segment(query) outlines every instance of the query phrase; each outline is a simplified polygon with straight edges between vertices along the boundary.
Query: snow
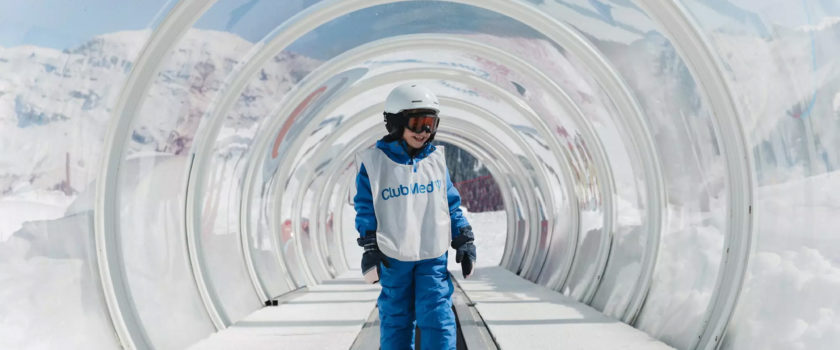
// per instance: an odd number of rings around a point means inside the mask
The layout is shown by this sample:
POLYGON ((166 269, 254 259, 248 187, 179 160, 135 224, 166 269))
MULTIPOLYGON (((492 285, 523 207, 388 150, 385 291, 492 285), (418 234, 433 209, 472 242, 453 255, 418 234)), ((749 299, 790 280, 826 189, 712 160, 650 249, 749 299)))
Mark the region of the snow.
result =
POLYGON ((63 192, 55 191, 47 191, 18 188, 19 194, 10 196, 0 197, 0 213, 3 213, 0 223, 0 243, 4 242, 11 238, 14 233, 22 228, 25 222, 31 221, 50 220, 60 218, 65 215, 65 210, 75 198, 74 196, 66 196, 63 192))
MULTIPOLYGON (((15 235, 0 242, 0 300, 4 301, 0 307, 0 349, 44 349, 67 348, 110 349, 118 346, 105 308, 95 263, 90 212, 52 220, 24 222, 15 235)), ((23 218, 34 218, 43 215, 42 207, 31 205, 20 208, 16 213, 23 218)), ((10 221, 17 223, 21 218, 4 215, 0 218, 0 226, 8 227, 10 221)), ((62 194, 54 194, 53 199, 59 201, 62 194)), ((49 201, 50 195, 38 196, 49 201)), ((5 215, 7 208, 0 208, 5 215)))
POLYGON ((837 297, 840 286, 840 238, 835 233, 840 225, 840 197, 840 171, 759 188, 756 206, 760 218, 758 222, 756 251, 751 260, 747 278, 734 319, 721 349, 759 348, 764 349, 828 349, 840 344, 840 301, 837 297))
POLYGON ((0 309, 0 348, 9 349, 40 349, 73 348, 107 349, 116 347, 116 341, 101 335, 110 328, 109 320, 104 317, 96 318, 95 314, 91 315, 91 303, 102 302, 95 300, 100 295, 90 288, 90 275, 82 261, 35 257, 28 260, 0 261, 0 282, 4 287, 0 289, 0 300, 14 301, 15 305, 7 305, 0 309), (39 276, 35 280, 30 276, 39 276))
MULTIPOLYGON (((507 231, 507 220, 505 211, 496 211, 472 213, 461 207, 463 214, 472 227, 475 237, 475 241, 477 260, 474 267, 487 266, 498 266, 501 260, 503 254, 507 231)), ((455 262, 455 251, 451 249, 449 252, 448 269, 454 273, 460 274, 461 266, 455 262)))

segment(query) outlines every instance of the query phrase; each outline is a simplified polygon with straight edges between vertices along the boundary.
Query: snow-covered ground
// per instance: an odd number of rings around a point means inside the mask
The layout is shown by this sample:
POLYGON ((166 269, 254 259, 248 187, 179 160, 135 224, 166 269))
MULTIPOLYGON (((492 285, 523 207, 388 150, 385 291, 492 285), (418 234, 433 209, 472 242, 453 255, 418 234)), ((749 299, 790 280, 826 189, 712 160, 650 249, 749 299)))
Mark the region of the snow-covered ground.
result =
POLYGON ((759 189, 756 204, 758 219, 755 250, 750 262, 747 278, 734 319, 725 339, 723 349, 835 349, 840 342, 840 283, 840 238, 837 234, 840 221, 840 172, 833 172, 759 189))
POLYGON ((21 229, 24 223, 30 221, 50 220, 63 217, 67 208, 76 196, 68 196, 64 193, 59 191, 34 191, 21 189, 19 194, 14 196, 4 196, 0 197, 0 213, 2 213, 0 221, 0 243, 9 239, 13 233, 21 229))
POLYGON ((46 204, 32 204, 30 195, 24 195, 18 198, 4 198, 0 226, 15 229, 14 234, 6 237, 0 242, 0 300, 4 301, 0 306, 0 349, 45 349, 68 348, 108 349, 118 347, 103 299, 96 266, 92 231, 92 212, 64 216, 64 208, 57 203, 65 202, 62 191, 39 196, 46 204), (13 211, 8 208, 13 208, 14 215, 4 215, 13 211))
MULTIPOLYGON (((507 223, 506 215, 504 211, 497 211, 473 213, 467 211, 462 207, 465 216, 472 226, 475 237, 475 241, 477 256, 476 266, 495 266, 499 265, 503 254, 506 237, 507 223)), ((461 270, 460 264, 455 263, 455 251, 450 249, 449 264, 449 269, 454 273, 461 270)))

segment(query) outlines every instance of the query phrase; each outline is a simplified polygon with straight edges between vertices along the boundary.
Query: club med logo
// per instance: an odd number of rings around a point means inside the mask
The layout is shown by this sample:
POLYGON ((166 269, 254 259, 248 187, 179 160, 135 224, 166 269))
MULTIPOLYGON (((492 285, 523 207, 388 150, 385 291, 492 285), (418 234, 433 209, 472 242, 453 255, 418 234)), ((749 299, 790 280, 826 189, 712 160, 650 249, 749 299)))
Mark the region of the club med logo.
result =
POLYGON ((407 186, 401 184, 396 188, 389 187, 382 190, 381 194, 382 200, 387 200, 398 197, 426 193, 431 193, 442 187, 442 180, 435 180, 426 184, 414 183, 413 185, 407 186))

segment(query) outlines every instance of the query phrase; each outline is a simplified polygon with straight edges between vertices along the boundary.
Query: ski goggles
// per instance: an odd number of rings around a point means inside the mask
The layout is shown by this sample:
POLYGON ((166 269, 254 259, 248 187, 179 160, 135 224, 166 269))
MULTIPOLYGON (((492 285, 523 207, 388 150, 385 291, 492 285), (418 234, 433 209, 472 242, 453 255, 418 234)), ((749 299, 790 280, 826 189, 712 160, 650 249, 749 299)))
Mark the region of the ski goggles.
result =
POLYGON ((406 127, 408 129, 415 133, 421 133, 424 131, 431 133, 435 133, 439 123, 439 117, 434 114, 422 114, 418 115, 409 115, 406 127))

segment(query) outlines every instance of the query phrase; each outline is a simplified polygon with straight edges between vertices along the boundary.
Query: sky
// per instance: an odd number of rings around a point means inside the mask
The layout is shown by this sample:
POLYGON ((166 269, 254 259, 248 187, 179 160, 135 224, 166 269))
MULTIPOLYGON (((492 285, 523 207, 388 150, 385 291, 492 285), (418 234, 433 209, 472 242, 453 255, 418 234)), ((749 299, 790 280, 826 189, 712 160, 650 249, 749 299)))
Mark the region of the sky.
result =
MULTIPOLYGON (((75 48, 97 35, 124 30, 139 30, 156 26, 176 4, 177 0, 27 0, 23 1, 0 1, 0 46, 7 47, 29 45, 62 49, 75 48)), ((464 5, 435 1, 431 2, 407 2, 377 6, 344 16, 301 38, 289 49, 319 59, 327 59, 347 49, 371 40, 395 35, 422 32, 481 32, 498 35, 535 37, 529 28, 502 15, 464 5)), ((256 42, 264 38, 281 23, 319 0, 218 0, 194 25, 198 28, 232 32, 251 42, 256 42)), ((790 16, 791 11, 809 3, 812 11, 820 12, 817 8, 825 9, 825 0, 803 1, 792 1, 783 8, 758 4, 753 0, 711 0, 699 2, 714 8, 713 12, 741 20, 750 19, 757 24, 762 20, 742 7, 756 8, 771 22, 785 22, 784 18, 799 18, 804 16, 790 16)), ((616 7, 633 6, 625 0, 554 0, 558 4, 599 21, 611 21, 611 11, 616 7), (582 10, 594 8, 596 12, 582 10)), ((546 1, 528 0, 540 7, 546 1)), ((829 6, 829 11, 838 10, 836 6, 829 6)), ((627 26, 626 22, 613 25, 627 26)))
MULTIPOLYGON (((0 1, 0 46, 34 45, 59 49, 72 48, 78 46, 96 35, 125 30, 137 30, 152 27, 164 17, 177 1, 173 0, 23 0, 0 1)), ((348 16, 333 23, 329 39, 356 41, 359 30, 372 30, 382 16, 390 13, 395 18, 406 18, 399 31, 410 32, 422 24, 426 30, 477 30, 498 34, 502 33, 525 34, 495 14, 463 5, 435 1, 431 2, 411 2, 378 6, 348 16)), ((197 28, 230 31, 252 42, 258 41, 285 20, 302 9, 318 2, 317 0, 219 0, 196 23, 197 28)), ((702 3, 727 17, 742 20, 756 16, 743 8, 758 9, 766 21, 794 26, 803 24, 802 7, 807 7, 817 15, 840 12, 840 5, 832 0, 783 1, 784 6, 766 4, 764 0, 706 0, 699 2, 686 0, 686 4, 702 3), (799 14, 791 16, 791 11, 799 14)), ((625 0, 553 0, 559 4, 577 11, 583 8, 596 8, 598 13, 582 13, 582 15, 608 19, 614 7, 633 6, 625 0)), ((324 55, 327 50, 316 45, 317 32, 308 45, 303 41, 297 45, 301 51, 312 51, 314 55, 324 55)), ((547 0, 528 0, 538 6, 547 0)))
MULTIPOLYGON (((74 2, 62 0, 0 1, 0 46, 7 47, 30 45, 60 49, 75 48, 97 35, 126 30, 140 30, 156 26, 174 6, 175 0, 89 0, 74 2)), ((323 59, 367 41, 393 35, 421 32, 436 32, 481 31, 487 33, 533 36, 528 28, 501 15, 463 5, 441 2, 410 2, 377 6, 344 16, 303 37, 289 49, 323 59)), ((194 25, 198 28, 232 32, 253 43, 263 39, 287 19, 304 8, 313 4, 317 0, 219 0, 194 25)))
POLYGON ((146 28, 153 22, 162 8, 170 8, 169 0, 126 0, 122 1, 102 0, 68 1, 56 0, 29 0, 25 1, 0 1, 0 46, 8 47, 23 45, 31 45, 61 49, 78 46, 94 36, 105 33, 124 30, 136 30, 146 28))
MULTIPOLYGON (((30 0, 26 1, 0 1, 0 46, 8 47, 22 45, 33 45, 61 49, 76 47, 95 36, 106 33, 128 30, 139 30, 155 26, 175 4, 176 0, 87 0, 77 1, 55 0, 30 0)), ((200 28, 232 31, 251 41, 256 41, 293 13, 317 1, 311 0, 219 0, 195 25, 200 28)))

